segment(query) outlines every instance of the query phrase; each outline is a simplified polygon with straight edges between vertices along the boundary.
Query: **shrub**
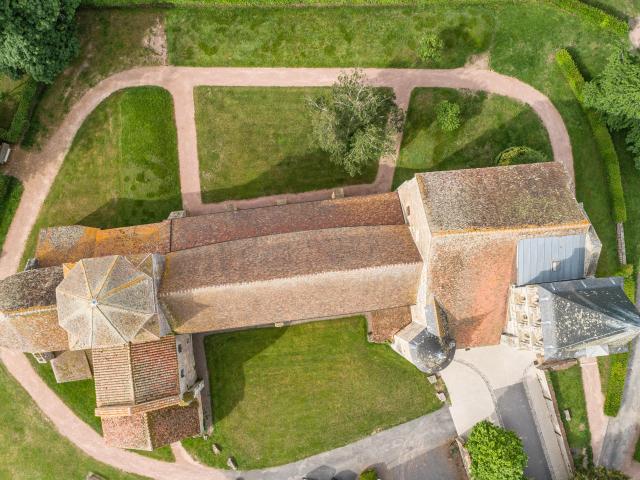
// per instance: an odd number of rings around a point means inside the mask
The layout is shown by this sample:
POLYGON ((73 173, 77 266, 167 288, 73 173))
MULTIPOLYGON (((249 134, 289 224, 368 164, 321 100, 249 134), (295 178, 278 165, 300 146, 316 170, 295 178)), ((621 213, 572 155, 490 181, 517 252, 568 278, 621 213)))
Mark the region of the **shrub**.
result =
POLYGON ((629 477, 623 473, 615 470, 609 470, 602 466, 595 466, 588 469, 582 469, 576 472, 576 473, 572 480, 629 480, 629 477))
POLYGON ((472 429, 466 447, 471 458, 471 475, 474 480, 522 480, 525 467, 527 463, 527 457, 522 442, 514 432, 496 426, 486 420, 476 424, 472 429))
POLYGON ((18 207, 23 190, 22 182, 13 177, 0 175, 0 250, 3 245, 14 215, 18 207))
POLYGON ((452 132, 458 129, 461 123, 460 116, 460 107, 458 104, 445 100, 436 105, 436 121, 441 130, 448 132, 452 132))
POLYGON ((27 129, 32 112, 39 93, 39 85, 35 80, 29 79, 24 86, 20 100, 9 129, 0 129, 0 139, 9 143, 18 143, 27 129))
POLYGON ((536 150, 526 146, 513 146, 515 147, 510 147, 504 150, 497 155, 495 161, 498 166, 506 166, 514 164, 536 163, 548 161, 548 158, 542 153, 536 150))
POLYGON ((628 25, 626 21, 621 20, 598 8, 587 4, 579 0, 550 0, 550 3, 554 4, 562 9, 572 12, 585 21, 620 35, 628 36, 628 25))
POLYGON ((422 35, 419 41, 417 53, 420 59, 426 62, 438 60, 440 57, 444 48, 444 43, 437 33, 427 33, 422 35))
POLYGON ((378 478, 377 471, 373 468, 369 468, 360 473, 358 480, 378 480, 378 478))
POLYGON ((570 54, 567 50, 563 49, 556 53, 556 61, 563 75, 567 81, 572 91, 580 103, 587 117, 599 152, 604 162, 612 205, 613 215, 616 222, 621 223, 626 221, 627 215, 618 156, 609 131, 601 114, 584 106, 583 89, 585 82, 583 77, 570 54))
POLYGON ((625 384, 628 362, 628 353, 622 353, 609 356, 610 365, 605 398, 604 413, 609 416, 614 417, 618 414, 620 407, 625 384))

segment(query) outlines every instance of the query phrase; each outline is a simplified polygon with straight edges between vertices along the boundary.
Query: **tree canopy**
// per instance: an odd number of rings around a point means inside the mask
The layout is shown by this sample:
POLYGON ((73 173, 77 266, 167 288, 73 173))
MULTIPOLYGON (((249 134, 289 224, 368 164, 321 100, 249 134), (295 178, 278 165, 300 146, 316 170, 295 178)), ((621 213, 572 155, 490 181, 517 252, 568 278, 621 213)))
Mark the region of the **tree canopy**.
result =
POLYGON ((471 458, 471 475, 474 480, 523 480, 524 470, 528 460, 521 440, 515 433, 497 426, 485 420, 475 425, 472 429, 467 442, 466 447, 471 458))
POLYGON ((28 74, 38 81, 50 83, 65 67, 78 50, 78 42, 76 37, 75 12, 81 0, 6 0, 0 4, 0 71, 15 78, 23 75, 28 74))
POLYGON ((366 165, 379 160, 380 156, 390 153, 393 147, 394 133, 401 128, 403 113, 395 104, 395 95, 391 89, 375 88, 366 84, 366 76, 360 71, 356 70, 351 73, 342 73, 328 94, 318 96, 310 100, 309 104, 313 114, 313 125, 314 135, 320 148, 329 153, 332 161, 343 166, 351 176, 359 175, 366 165))
POLYGON ((621 49, 611 55, 606 66, 599 76, 585 85, 583 92, 585 106, 596 109, 605 115, 608 126, 614 130, 627 130, 626 140, 630 151, 634 154, 636 165, 640 169, 640 107, 640 59, 637 54, 621 49))

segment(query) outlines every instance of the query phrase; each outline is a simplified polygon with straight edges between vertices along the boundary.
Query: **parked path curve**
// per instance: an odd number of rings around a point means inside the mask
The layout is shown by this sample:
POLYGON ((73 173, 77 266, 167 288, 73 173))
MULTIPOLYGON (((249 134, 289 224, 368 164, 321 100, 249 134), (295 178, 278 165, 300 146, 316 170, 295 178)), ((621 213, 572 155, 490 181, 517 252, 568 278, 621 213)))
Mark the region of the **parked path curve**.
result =
MULTIPOLYGON (((208 68, 161 66, 135 68, 108 77, 87 92, 72 108, 57 131, 51 136, 40 152, 33 153, 18 150, 3 171, 19 178, 24 184, 24 193, 0 255, 0 279, 18 270, 24 246, 54 180, 78 130, 88 115, 104 100, 113 93, 123 88, 154 85, 166 88, 173 95, 178 139, 181 188, 184 208, 192 214, 199 214, 230 209, 229 203, 203 204, 201 198, 193 97, 193 88, 200 85, 223 86, 274 86, 283 87, 330 86, 345 69, 329 68, 208 68)), ((406 109, 411 92, 415 87, 444 87, 485 91, 510 97, 530 105, 540 118, 548 133, 555 161, 561 162, 573 179, 573 159, 569 135, 559 112, 546 96, 531 86, 515 78, 475 67, 454 69, 363 69, 371 84, 393 88, 400 106, 406 109)), ((345 187, 342 192, 347 196, 390 191, 395 167, 395 155, 382 159, 376 180, 373 184, 345 187)), ((251 208, 274 204, 280 199, 291 203, 330 198, 335 190, 321 190, 297 194, 273 196, 234 202, 233 208, 251 208)))

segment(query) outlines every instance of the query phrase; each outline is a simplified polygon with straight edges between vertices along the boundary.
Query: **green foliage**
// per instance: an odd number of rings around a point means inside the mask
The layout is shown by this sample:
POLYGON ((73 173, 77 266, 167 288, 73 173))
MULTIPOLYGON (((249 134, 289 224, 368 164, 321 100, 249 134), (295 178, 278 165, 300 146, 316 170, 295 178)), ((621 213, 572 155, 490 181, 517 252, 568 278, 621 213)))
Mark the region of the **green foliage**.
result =
POLYGON ((461 124, 461 110, 459 104, 445 100, 439 103, 436 107, 436 122, 443 132, 452 132, 458 129, 461 124))
POLYGON ((18 143, 22 138, 28 127, 34 105, 37 101, 39 90, 39 86, 35 80, 29 79, 23 89, 18 106, 8 129, 0 129, 0 139, 9 143, 18 143))
POLYGON ((22 183, 16 178, 9 176, 0 175, 0 250, 1 250, 13 218, 18 207, 23 190, 22 183))
POLYGON ((546 155, 532 148, 525 146, 513 146, 504 150, 497 155, 495 161, 496 165, 502 166, 506 166, 514 164, 521 164, 545 162, 549 160, 546 155))
POLYGON ((402 113, 395 103, 395 93, 386 89, 379 89, 366 85, 366 77, 361 71, 356 70, 351 73, 342 73, 328 94, 319 95, 309 101, 310 108, 313 113, 313 125, 314 135, 318 146, 329 154, 332 161, 344 167, 349 175, 355 176, 361 173, 367 165, 378 161, 381 156, 392 152, 394 133, 400 130, 402 122, 402 113))
POLYGON ((51 84, 55 78, 65 67, 78 50, 78 43, 75 33, 75 12, 81 0, 53 0, 26 1, 8 1, 0 3, 0 70, 14 77, 28 74, 36 80, 51 84))
POLYGON ((377 480, 378 478, 377 471, 373 468, 369 468, 360 473, 358 480, 377 480))
POLYGON ((619 471, 613 470, 609 470, 602 466, 596 466, 588 469, 578 470, 572 479, 573 480, 628 480, 631 478, 619 471))
POLYGON ((485 420, 476 424, 472 429, 467 442, 466 447, 471 457, 471 475, 474 480, 522 480, 527 459, 521 439, 513 432, 497 426, 485 420))
POLYGON ((420 37, 417 52, 420 59, 426 62, 436 60, 440 58, 444 47, 444 42, 437 33, 425 33, 420 37))
POLYGON ((609 131, 601 115, 590 108, 594 106, 590 99, 594 94, 593 86, 586 84, 583 77, 569 52, 562 48, 556 54, 556 61, 562 73, 574 94, 583 107, 592 131, 595 142, 605 167, 612 204, 613 215, 616 222, 626 222, 627 214, 621 176, 619 159, 609 131))
POLYGON ((625 384, 628 362, 628 353, 622 353, 609 356, 609 365, 608 378, 607 382, 604 409, 604 413, 609 416, 614 417, 618 414, 620 407, 625 384))
POLYGON ((579 16, 581 20, 585 21, 620 35, 627 35, 629 26, 626 21, 621 20, 606 12, 596 7, 587 4, 579 0, 547 0, 551 3, 561 8, 569 11, 579 16))

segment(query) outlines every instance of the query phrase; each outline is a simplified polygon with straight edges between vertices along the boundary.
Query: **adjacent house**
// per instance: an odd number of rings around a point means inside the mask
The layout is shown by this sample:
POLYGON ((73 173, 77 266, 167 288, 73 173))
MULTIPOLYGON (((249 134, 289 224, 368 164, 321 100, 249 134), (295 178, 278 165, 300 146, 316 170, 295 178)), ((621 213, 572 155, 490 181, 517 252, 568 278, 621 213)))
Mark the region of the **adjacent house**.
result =
POLYGON ((41 361, 51 361, 58 382, 94 377, 97 407, 106 443, 118 447, 148 450, 203 432, 202 379, 197 378, 191 335, 364 314, 368 317, 370 341, 389 342, 395 350, 423 372, 436 372, 452 361, 456 349, 503 343, 537 352, 541 361, 617 352, 640 332, 640 315, 624 294, 620 278, 593 279, 601 245, 587 217, 571 192, 567 175, 559 163, 525 165, 418 174, 391 193, 235 211, 194 217, 175 215, 157 224, 103 230, 80 226, 52 227, 41 231, 36 252, 29 269, 0 281, 0 346, 33 353, 41 361))

